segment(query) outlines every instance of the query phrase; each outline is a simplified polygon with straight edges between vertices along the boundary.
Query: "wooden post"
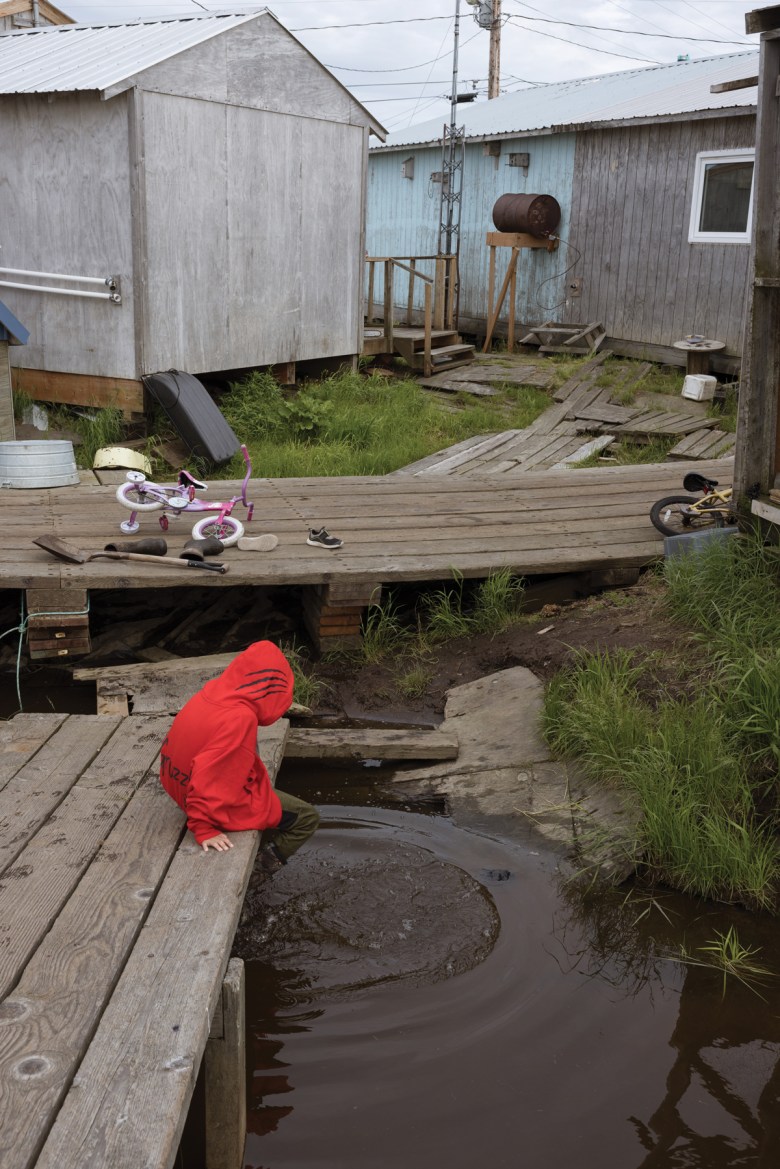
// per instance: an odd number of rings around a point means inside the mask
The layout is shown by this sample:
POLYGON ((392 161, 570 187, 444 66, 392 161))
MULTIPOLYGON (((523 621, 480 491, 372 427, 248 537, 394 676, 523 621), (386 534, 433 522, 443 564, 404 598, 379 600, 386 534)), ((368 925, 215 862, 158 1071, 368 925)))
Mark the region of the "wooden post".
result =
POLYGON ((448 300, 447 309, 446 328, 452 330, 455 326, 456 307, 458 288, 458 258, 456 254, 449 256, 448 300))
MULTIPOLYGON (((780 113, 777 90, 780 73, 780 41, 774 30, 761 37, 758 91, 753 209, 753 250, 752 281, 749 294, 748 328, 743 356, 734 476, 734 495, 739 498, 757 483, 764 493, 775 486, 780 468, 780 410, 778 406, 778 387, 780 383, 780 337, 776 328, 780 310, 780 197, 776 180, 776 161, 780 153, 780 113)), ((746 26, 766 31, 767 23, 778 26, 780 15, 775 9, 746 14, 746 26)))
POLYGON ((406 323, 409 327, 412 323, 413 318, 414 296, 414 291, 416 262, 416 258, 410 258, 410 265, 409 284, 406 323))
POLYGON ((371 259, 368 263, 369 268, 368 281, 367 312, 367 324, 370 325, 374 322, 374 293, 375 271, 375 262, 371 259))
POLYGON ((494 302, 496 265, 496 245, 489 242, 489 264, 488 287, 488 316, 489 318, 491 308, 494 302))
POLYGON ((494 308, 491 309, 485 341, 482 352, 487 352, 491 342, 494 329, 509 286, 513 279, 516 269, 519 252, 519 248, 513 247, 507 271, 494 308))
POLYGON ((386 352, 390 354, 394 353, 393 314, 393 285, 394 267, 392 258, 385 258, 384 263, 384 329, 386 352))
POLYGON ((514 353, 515 333, 516 291, 517 263, 517 257, 518 253, 514 253, 514 263, 511 276, 509 292, 508 325, 508 352, 514 353))
POLYGON ((431 289, 430 283, 425 282, 425 289, 424 312, 424 358, 423 371, 426 378, 431 376, 432 372, 431 347, 432 339, 432 329, 431 324, 432 320, 431 289))
POLYGON ((221 1004, 215 1015, 204 1057, 206 1102, 205 1141, 205 1169, 243 1169, 246 1134, 246 1056, 244 965, 241 959, 230 959, 222 986, 221 1004))
POLYGON ((433 313, 433 327, 437 329, 443 329, 445 316, 444 306, 445 288, 445 266, 442 256, 437 256, 435 263, 434 296, 433 313))

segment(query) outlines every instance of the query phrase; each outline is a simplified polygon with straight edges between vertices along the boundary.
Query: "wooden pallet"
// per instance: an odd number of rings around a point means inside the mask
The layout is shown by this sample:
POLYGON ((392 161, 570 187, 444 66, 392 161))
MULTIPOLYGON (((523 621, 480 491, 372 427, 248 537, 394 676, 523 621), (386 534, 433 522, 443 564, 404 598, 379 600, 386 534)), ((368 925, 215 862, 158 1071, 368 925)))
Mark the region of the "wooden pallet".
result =
POLYGON ((538 345, 540 353, 563 353, 583 355, 597 352, 606 337, 606 331, 600 322, 592 322, 586 325, 563 325, 550 322, 530 328, 526 336, 521 339, 520 344, 538 345))

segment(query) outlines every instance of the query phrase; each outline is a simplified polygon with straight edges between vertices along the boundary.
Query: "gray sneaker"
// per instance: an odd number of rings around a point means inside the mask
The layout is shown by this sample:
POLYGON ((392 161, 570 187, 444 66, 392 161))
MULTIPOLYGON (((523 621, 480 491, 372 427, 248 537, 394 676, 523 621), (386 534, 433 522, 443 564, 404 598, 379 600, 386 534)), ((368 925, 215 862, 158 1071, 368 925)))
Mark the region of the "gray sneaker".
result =
POLYGON ((334 550, 343 546, 343 541, 337 537, 330 535, 324 527, 318 530, 310 529, 306 542, 309 545, 322 547, 334 550))

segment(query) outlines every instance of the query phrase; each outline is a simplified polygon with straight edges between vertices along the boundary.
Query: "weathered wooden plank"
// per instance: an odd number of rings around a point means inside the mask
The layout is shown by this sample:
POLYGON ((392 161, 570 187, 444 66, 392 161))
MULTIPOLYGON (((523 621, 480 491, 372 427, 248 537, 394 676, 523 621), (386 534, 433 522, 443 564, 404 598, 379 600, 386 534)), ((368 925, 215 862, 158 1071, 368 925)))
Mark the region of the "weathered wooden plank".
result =
MULTIPOLYGON (((218 1001, 232 941, 257 848, 258 832, 233 833, 234 848, 225 853, 203 852, 188 833, 175 856, 79 1070, 77 1091, 67 1095, 37 1162, 37 1169, 61 1169, 65 1165, 78 1165, 80 1169, 136 1169, 140 1166, 172 1166, 189 1102, 218 1001), (218 880, 205 878, 218 871, 218 880)), ((288 726, 283 721, 260 731, 260 749, 269 771, 276 769, 288 726)))
POLYGON ((72 787, 119 725, 119 719, 72 715, 48 740, 27 764, 10 779, 0 792, 0 875, 2 875, 25 848, 37 830, 65 798, 72 787))
POLYGON ((68 1088, 113 987, 184 831, 183 815, 160 786, 155 775, 150 775, 132 798, 22 974, 22 978, 3 1004, 4 1013, 0 1033, 0 1109, 4 1118, 0 1133, 0 1163, 19 1169, 31 1169, 58 1106, 68 1088))
POLYGON ((215 1035, 213 1026, 204 1057, 206 1107, 205 1130, 205 1169, 238 1169, 243 1165, 246 1135, 246 1028, 244 962, 239 959, 230 959, 223 982, 218 1007, 219 1035, 215 1035))
POLYGON ((604 449, 616 440, 613 435, 600 435, 595 438, 579 446, 571 453, 559 462, 553 465, 552 469, 560 469, 575 463, 582 461, 591 455, 604 449))
MULTIPOLYGON (((0 996, 6 995, 16 982, 27 960, 45 935, 121 813, 126 802, 155 761, 168 719, 151 719, 146 721, 141 731, 131 718, 123 721, 101 754, 84 772, 54 813, 3 874, 0 885, 0 996)), ((107 721, 97 716, 90 716, 98 723, 107 721)))
POLYGON ((560 387, 553 394, 554 401, 563 403, 584 382, 589 380, 595 372, 599 370, 610 355, 604 352, 599 354, 583 365, 560 387))
POLYGON ((633 407, 625 407, 600 402, 589 405, 579 406, 573 411, 574 417, 578 419, 599 421, 611 425, 625 424, 638 415, 639 411, 633 407))
POLYGON ((15 716, 12 720, 0 724, 0 790, 40 750, 43 745, 61 726, 68 716, 60 713, 22 713, 15 716))
POLYGON ((397 759, 455 759, 458 753, 457 736, 441 731, 416 731, 393 729, 341 729, 295 728, 290 731, 285 750, 285 758, 397 759))

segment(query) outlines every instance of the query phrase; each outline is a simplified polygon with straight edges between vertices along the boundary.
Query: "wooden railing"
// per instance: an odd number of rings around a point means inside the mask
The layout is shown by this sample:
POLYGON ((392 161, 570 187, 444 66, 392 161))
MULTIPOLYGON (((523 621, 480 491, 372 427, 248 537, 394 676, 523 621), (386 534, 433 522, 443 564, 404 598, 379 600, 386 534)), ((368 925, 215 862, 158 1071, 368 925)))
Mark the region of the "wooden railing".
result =
POLYGON ((384 331, 386 352, 394 352, 393 337, 394 324, 413 326, 416 280, 422 281, 424 290, 423 322, 424 336, 424 358, 426 370, 430 368, 432 330, 451 330, 455 328, 457 286, 457 255, 425 256, 365 257, 368 268, 368 281, 366 325, 380 324, 375 314, 376 265, 384 265, 384 273, 381 321, 384 331), (396 321, 395 288, 395 270, 408 273, 405 320, 396 321), (416 266, 421 262, 433 262, 434 272, 432 276, 424 274, 416 266))

